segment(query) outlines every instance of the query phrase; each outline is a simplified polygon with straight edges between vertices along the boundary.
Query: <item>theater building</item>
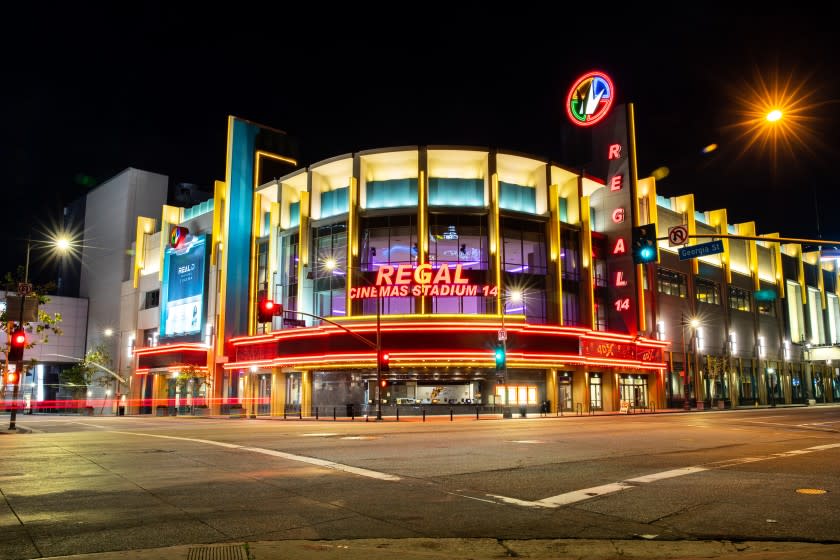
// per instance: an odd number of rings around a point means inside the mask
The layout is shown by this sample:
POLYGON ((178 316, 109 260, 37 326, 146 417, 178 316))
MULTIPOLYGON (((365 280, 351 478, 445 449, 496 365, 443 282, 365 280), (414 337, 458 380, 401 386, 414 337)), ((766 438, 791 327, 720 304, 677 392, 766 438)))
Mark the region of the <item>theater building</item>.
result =
MULTIPOLYGON (((535 156, 479 147, 405 146, 346 153, 302 168, 283 147, 281 133, 231 116, 229 120, 226 178, 216 183, 214 198, 194 208, 162 207, 161 214, 138 219, 133 276, 123 284, 122 328, 131 360, 131 413, 174 413, 177 409, 221 413, 240 409, 248 415, 354 415, 469 412, 510 408, 559 413, 683 407, 701 408, 840 401, 838 371, 826 359, 838 341, 837 271, 833 263, 756 233, 756 222, 729 224, 725 209, 697 212, 692 194, 668 198, 657 196, 655 179, 636 177, 631 107, 620 109, 594 144, 602 161, 603 176, 591 176, 535 156), (656 261, 637 265, 632 257, 632 228, 654 223, 661 238, 675 225, 684 225, 689 235, 725 235, 722 252, 685 260, 662 238, 656 261), (261 318, 260 303, 268 299, 283 307, 282 313, 261 318)), ((713 240, 690 237, 689 245, 713 240)))

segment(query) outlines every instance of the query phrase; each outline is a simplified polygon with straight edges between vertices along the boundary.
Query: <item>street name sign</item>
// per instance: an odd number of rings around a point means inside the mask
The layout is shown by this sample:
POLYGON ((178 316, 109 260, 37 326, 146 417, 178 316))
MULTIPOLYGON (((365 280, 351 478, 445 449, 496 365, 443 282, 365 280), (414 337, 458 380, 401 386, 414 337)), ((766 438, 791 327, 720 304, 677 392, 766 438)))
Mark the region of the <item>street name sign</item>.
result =
POLYGON ((678 250, 680 260, 686 260, 709 255, 720 253, 724 251, 722 239, 712 242, 689 246, 683 247, 678 250))

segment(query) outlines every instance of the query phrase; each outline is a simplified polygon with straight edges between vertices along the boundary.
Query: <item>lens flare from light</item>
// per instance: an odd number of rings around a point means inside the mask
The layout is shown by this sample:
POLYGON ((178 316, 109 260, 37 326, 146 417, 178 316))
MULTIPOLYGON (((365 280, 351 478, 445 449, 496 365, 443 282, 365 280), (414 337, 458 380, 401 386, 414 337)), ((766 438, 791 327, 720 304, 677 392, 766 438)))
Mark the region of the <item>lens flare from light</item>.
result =
POLYGON ((655 169, 651 174, 658 182, 666 178, 670 174, 670 170, 667 166, 662 166, 655 169))
POLYGON ((782 111, 778 109, 774 109, 768 113, 766 117, 767 121, 771 122, 775 122, 780 121, 783 115, 782 111))
POLYGON ((712 152, 717 150, 718 146, 719 145, 715 143, 711 143, 703 148, 702 151, 703 154, 708 154, 712 152))

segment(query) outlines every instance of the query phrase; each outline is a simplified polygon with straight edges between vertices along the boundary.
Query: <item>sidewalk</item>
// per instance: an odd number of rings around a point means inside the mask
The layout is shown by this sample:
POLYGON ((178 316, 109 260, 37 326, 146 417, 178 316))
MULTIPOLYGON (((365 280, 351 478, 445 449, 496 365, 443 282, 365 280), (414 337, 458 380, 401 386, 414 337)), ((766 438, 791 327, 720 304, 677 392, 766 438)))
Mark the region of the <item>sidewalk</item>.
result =
POLYGON ((504 558, 606 560, 622 559, 667 560, 686 560, 708 558, 727 560, 745 559, 754 560, 823 560, 829 558, 840 558, 840 544, 772 542, 692 541, 616 540, 605 541, 593 540, 548 539, 528 540, 464 539, 443 539, 417 538, 413 539, 379 539, 302 541, 298 540, 175 546, 163 548, 76 555, 50 558, 68 560, 268 560, 278 559, 301 560, 432 560, 439 559, 486 560, 504 558))

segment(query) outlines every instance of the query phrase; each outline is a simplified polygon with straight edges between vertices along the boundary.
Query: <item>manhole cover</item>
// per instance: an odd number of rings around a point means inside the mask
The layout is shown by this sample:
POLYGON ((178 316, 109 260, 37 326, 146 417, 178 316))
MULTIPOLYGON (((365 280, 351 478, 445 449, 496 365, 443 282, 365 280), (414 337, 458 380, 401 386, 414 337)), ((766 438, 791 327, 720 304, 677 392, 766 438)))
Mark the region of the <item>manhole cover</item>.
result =
POLYGON ((819 495, 827 493, 827 490, 808 488, 801 488, 796 490, 797 493, 811 495, 819 495))
POLYGON ((234 545, 212 545, 190 548, 188 552, 188 560, 248 560, 244 546, 240 544, 234 545))

